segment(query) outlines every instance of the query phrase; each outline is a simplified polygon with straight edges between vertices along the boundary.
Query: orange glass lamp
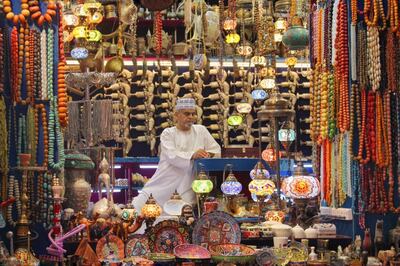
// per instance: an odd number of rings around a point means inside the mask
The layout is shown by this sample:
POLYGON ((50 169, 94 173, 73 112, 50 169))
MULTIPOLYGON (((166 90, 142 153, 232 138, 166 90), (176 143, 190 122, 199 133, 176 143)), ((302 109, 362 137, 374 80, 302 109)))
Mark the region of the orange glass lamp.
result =
POLYGON ((320 182, 315 176, 309 175, 305 168, 303 166, 302 162, 298 162, 295 170, 294 171, 293 175, 283 180, 282 185, 282 190, 285 195, 293 199, 297 207, 299 212, 298 219, 298 224, 304 224, 307 219, 305 212, 306 206, 309 201, 314 198, 318 197, 320 193, 320 182))
POLYGON ((146 222, 147 228, 151 227, 153 224, 156 218, 160 216, 162 212, 162 208, 160 206, 156 201, 152 195, 151 193, 146 203, 142 208, 141 210, 141 214, 145 220, 146 222))

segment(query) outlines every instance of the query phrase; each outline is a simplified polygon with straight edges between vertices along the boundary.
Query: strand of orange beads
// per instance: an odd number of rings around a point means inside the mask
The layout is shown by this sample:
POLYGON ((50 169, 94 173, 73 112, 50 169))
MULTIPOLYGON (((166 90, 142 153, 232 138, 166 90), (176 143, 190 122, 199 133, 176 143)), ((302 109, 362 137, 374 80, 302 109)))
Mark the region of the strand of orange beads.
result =
POLYGON ((35 124, 36 132, 35 136, 37 148, 39 144, 39 114, 40 112, 41 121, 41 125, 43 132, 42 137, 43 135, 43 161, 42 166, 47 167, 48 163, 49 149, 48 128, 47 117, 47 112, 44 104, 36 104, 35 106, 36 110, 35 115, 35 124))
POLYGON ((155 51, 157 55, 161 55, 162 49, 162 15, 160 11, 157 11, 155 14, 154 24, 155 40, 155 51))
POLYGON ((398 31, 399 27, 399 20, 398 22, 399 17, 398 8, 398 4, 397 0, 389 0, 388 3, 388 19, 390 23, 390 30, 394 33, 398 31))
POLYGON ((372 9, 371 6, 371 0, 365 0, 364 3, 364 10, 363 12, 364 16, 364 20, 368 27, 369 26, 373 26, 377 25, 378 21, 378 4, 377 0, 372 0, 373 2, 372 9), (372 17, 372 20, 370 20, 370 17, 372 17))
POLYGON ((355 25, 357 24, 357 0, 351 0, 351 16, 352 24, 355 25))
POLYGON ((21 13, 19 14, 15 13, 15 12, 12 6, 12 1, 10 0, 7 0, 3 1, 3 10, 5 14, 7 20, 12 21, 14 25, 18 25, 19 21, 22 24, 26 24, 28 18, 30 14, 28 2, 28 0, 21 0, 21 13))
POLYGON ((29 11, 30 11, 32 15, 31 16, 32 20, 35 20, 39 26, 42 26, 45 21, 49 23, 50 24, 55 16, 56 16, 56 11, 57 7, 54 1, 50 0, 48 1, 47 8, 46 12, 44 14, 40 9, 40 4, 38 0, 32 0, 34 1, 29 1, 29 11))
POLYGON ((382 127, 383 129, 382 121, 382 117, 381 100, 380 93, 376 93, 376 99, 375 97, 376 105, 376 115, 375 119, 376 123, 376 165, 380 167, 383 167, 383 140, 382 127))
POLYGON ((60 10, 59 25, 58 39, 59 43, 59 52, 58 75, 58 114, 61 127, 66 128, 68 121, 68 111, 67 106, 68 102, 68 98, 65 80, 66 69, 67 67, 65 63, 64 45, 63 40, 63 31, 61 5, 57 4, 58 9, 60 10))
MULTIPOLYGON (((387 25, 387 19, 385 13, 383 2, 382 0, 376 0, 378 3, 378 12, 379 10, 378 17, 380 17, 381 19, 382 25, 377 27, 380 29, 379 30, 383 31, 382 30, 386 29, 387 25)), ((378 24, 379 22, 379 18, 378 19, 378 24)))
POLYGON ((18 62, 18 70, 16 86, 17 86, 16 91, 16 97, 15 99, 17 104, 26 105, 30 104, 33 97, 33 93, 32 86, 30 86, 30 79, 31 79, 29 70, 25 75, 27 85, 26 88, 26 98, 22 100, 22 91, 21 93, 23 81, 24 75, 23 77, 23 72, 24 64, 26 69, 31 68, 28 62, 29 52, 29 25, 25 23, 25 28, 21 27, 19 31, 20 31, 19 35, 18 62))
MULTIPOLYGON (((18 31, 16 27, 13 27, 12 31, 11 32, 11 43, 10 47, 11 53, 10 51, 11 56, 11 60, 10 65, 11 69, 10 73, 11 85, 11 98, 14 103, 16 102, 16 92, 18 87, 17 83, 18 77, 18 56, 19 52, 18 41, 18 31)), ((22 74, 22 70, 21 68, 21 72, 22 74)))

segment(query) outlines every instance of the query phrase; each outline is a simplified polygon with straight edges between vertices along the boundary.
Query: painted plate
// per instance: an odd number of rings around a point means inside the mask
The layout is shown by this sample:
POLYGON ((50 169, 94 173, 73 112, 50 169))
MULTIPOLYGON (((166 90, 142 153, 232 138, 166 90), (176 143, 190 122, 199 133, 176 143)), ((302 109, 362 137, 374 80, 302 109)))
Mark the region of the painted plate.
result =
POLYGON ((177 258, 188 259, 210 259, 211 255, 209 251, 203 247, 198 245, 190 244, 184 244, 177 246, 174 250, 174 254, 177 258))
POLYGON ((125 251, 126 257, 139 256, 143 256, 149 253, 150 251, 149 242, 147 236, 138 234, 136 235, 132 235, 128 241, 126 243, 125 247, 125 251))
POLYGON ((164 220, 157 224, 152 228, 150 230, 148 235, 149 243, 150 248, 152 252, 159 253, 164 253, 173 254, 174 249, 176 246, 190 242, 190 237, 188 232, 188 228, 180 224, 174 220, 164 220))
POLYGON ((239 225, 235 219, 230 215, 224 212, 219 211, 215 211, 204 215, 198 220, 194 227, 192 237, 192 243, 203 247, 208 248, 213 245, 223 244, 226 243, 239 244, 241 240, 241 233, 239 225))
POLYGON ((117 262, 121 262, 124 258, 124 244, 122 240, 116 236, 114 235, 106 235, 99 240, 96 247, 96 253, 100 261, 117 262))

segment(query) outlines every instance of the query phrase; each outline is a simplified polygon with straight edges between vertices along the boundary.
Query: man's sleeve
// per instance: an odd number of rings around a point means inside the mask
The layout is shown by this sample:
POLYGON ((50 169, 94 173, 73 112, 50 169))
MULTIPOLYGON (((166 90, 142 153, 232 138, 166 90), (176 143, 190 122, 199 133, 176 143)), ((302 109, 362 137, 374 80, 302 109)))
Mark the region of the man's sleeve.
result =
POLYGON ((203 127, 205 140, 205 149, 207 152, 212 153, 214 154, 214 158, 220 158, 221 156, 221 148, 220 146, 212 136, 206 127, 203 127))
POLYGON ((177 151, 175 143, 173 133, 166 129, 162 133, 160 138, 161 142, 161 151, 169 163, 179 168, 190 168, 191 158, 194 152, 193 151, 189 152, 187 152, 177 151))

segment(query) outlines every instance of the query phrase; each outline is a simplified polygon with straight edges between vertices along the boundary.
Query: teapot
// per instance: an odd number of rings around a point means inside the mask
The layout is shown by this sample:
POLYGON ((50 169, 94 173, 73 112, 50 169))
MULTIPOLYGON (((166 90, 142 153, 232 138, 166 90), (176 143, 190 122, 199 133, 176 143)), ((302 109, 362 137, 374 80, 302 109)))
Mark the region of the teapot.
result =
POLYGON ((305 234, 307 238, 316 238, 318 237, 318 233, 317 229, 310 227, 309 228, 305 230, 305 234))
POLYGON ((300 226, 297 224, 296 226, 292 228, 292 233, 294 237, 294 238, 299 239, 307 238, 306 237, 305 230, 300 226))

